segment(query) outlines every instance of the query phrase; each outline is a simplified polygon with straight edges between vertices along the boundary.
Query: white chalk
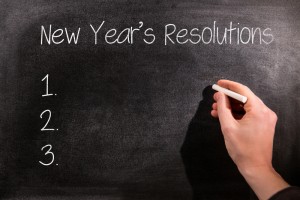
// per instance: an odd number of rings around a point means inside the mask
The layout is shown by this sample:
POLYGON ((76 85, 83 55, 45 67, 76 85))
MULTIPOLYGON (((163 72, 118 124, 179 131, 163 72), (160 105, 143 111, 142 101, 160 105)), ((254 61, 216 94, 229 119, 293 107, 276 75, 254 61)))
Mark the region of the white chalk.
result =
POLYGON ((212 86, 212 90, 213 89, 217 91, 221 92, 237 100, 243 102, 241 103, 246 103, 247 99, 248 98, 244 96, 232 91, 225 88, 218 86, 220 85, 215 84, 212 86))

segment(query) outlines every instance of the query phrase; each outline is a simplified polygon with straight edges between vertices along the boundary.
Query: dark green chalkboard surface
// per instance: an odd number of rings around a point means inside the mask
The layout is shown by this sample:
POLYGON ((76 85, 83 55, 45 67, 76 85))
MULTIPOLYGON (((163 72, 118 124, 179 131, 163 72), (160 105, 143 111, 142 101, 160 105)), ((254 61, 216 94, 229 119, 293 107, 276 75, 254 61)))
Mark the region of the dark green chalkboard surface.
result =
POLYGON ((2 0, 0 7, 0 199, 89 199, 112 200, 180 200, 187 199, 240 200, 255 199, 254 195, 227 154, 218 121, 210 116, 213 92, 209 86, 221 78, 231 79, 249 86, 278 116, 274 147, 274 166, 283 177, 293 185, 300 185, 300 5, 298 0, 274 1, 205 0, 201 1, 140 1, 123 0, 117 1, 45 1, 2 0))

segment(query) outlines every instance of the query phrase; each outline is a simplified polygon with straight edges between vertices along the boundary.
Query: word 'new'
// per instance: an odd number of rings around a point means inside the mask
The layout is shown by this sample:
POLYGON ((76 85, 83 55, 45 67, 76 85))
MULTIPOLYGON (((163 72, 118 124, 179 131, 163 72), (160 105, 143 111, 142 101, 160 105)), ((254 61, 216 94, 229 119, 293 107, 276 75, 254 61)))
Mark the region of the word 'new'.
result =
POLYGON ((41 26, 41 45, 42 45, 44 41, 43 39, 45 38, 46 42, 50 45, 51 43, 56 44, 60 44, 64 42, 66 38, 68 44, 72 44, 71 43, 77 44, 80 32, 80 28, 77 29, 77 33, 75 32, 70 31, 66 28, 62 29, 57 29, 52 32, 52 26, 51 24, 49 25, 48 34, 47 32, 44 27, 45 26, 41 26), (65 39, 64 37, 65 35, 65 39))

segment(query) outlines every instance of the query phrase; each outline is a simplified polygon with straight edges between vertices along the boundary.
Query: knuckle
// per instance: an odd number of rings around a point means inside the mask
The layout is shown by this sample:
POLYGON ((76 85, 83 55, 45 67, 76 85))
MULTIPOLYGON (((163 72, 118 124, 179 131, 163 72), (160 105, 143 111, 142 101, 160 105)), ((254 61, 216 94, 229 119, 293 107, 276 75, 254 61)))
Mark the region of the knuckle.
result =
POLYGON ((243 86, 243 90, 250 92, 252 92, 252 91, 248 86, 244 85, 243 86))
POLYGON ((275 112, 270 109, 267 107, 262 110, 264 118, 266 119, 264 120, 268 120, 271 124, 276 124, 278 118, 275 112))
POLYGON ((256 116, 262 120, 267 120, 272 122, 276 122, 277 121, 277 117, 276 113, 267 107, 268 106, 263 105, 263 107, 261 108, 259 113, 261 114, 256 113, 259 114, 256 116))
POLYGON ((248 86, 244 85, 243 85, 245 90, 250 90, 250 88, 248 86))
POLYGON ((233 132, 234 130, 235 129, 231 126, 227 125, 226 126, 222 126, 221 129, 224 134, 228 134, 233 132))
POLYGON ((265 106, 261 109, 261 113, 262 112, 264 118, 267 117, 267 119, 270 115, 270 112, 268 108, 265 106))
POLYGON ((278 117, 276 113, 271 110, 270 111, 270 118, 271 122, 276 123, 278 119, 278 117))

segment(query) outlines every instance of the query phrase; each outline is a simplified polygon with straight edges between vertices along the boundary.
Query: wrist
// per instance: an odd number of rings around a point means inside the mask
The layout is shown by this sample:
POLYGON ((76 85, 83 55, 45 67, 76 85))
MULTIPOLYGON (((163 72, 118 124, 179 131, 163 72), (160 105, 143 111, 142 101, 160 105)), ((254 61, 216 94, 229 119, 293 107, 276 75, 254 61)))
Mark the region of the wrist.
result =
POLYGON ((250 166, 252 167, 246 166, 238 166, 238 169, 242 175, 245 179, 255 179, 263 174, 272 174, 274 175, 278 173, 274 170, 274 169, 272 165, 262 165, 258 166, 250 166))
POLYGON ((283 179, 275 170, 270 164, 270 166, 266 165, 266 166, 247 167, 243 167, 239 168, 239 170, 242 175, 253 190, 255 192, 259 199, 268 199, 276 193, 283 189, 290 186, 289 185, 289 184, 284 181, 283 179))

